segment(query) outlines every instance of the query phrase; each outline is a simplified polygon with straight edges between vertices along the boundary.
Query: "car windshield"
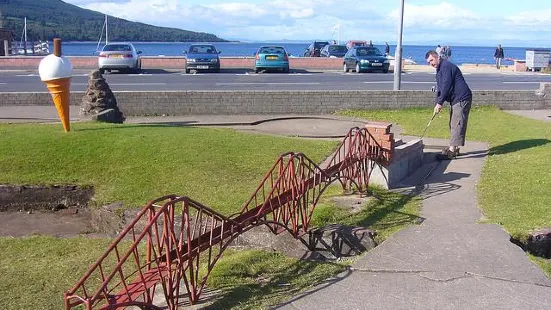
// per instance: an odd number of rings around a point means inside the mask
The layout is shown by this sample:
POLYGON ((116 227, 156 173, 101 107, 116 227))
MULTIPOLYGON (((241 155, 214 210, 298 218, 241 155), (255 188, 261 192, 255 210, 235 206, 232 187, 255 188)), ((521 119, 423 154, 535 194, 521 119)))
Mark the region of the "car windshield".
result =
POLYGON ((131 49, 130 45, 124 44, 110 44, 104 46, 103 51, 131 51, 131 49))
POLYGON ((216 54, 216 50, 214 46, 210 45, 194 45, 189 47, 189 53, 198 54, 216 54))
POLYGON ((330 45, 328 48, 329 51, 332 52, 347 52, 347 48, 345 46, 341 45, 330 45))
POLYGON ((376 48, 358 48, 357 51, 357 55, 360 56, 382 56, 381 52, 376 48))
POLYGON ((282 47, 261 47, 259 51, 260 54, 284 54, 285 52, 284 48, 282 47))
POLYGON ((330 44, 327 42, 315 42, 314 45, 315 48, 323 48, 324 46, 330 44))

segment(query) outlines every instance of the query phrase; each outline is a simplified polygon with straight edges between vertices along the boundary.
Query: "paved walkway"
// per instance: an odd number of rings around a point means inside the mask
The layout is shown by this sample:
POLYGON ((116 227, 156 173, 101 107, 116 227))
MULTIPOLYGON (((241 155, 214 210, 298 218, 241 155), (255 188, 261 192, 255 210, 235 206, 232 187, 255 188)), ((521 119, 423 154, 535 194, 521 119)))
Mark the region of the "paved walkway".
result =
MULTIPOLYGON (((469 141, 462 151, 463 155, 454 161, 429 162, 403 183, 403 191, 416 191, 423 199, 422 224, 409 227, 399 232, 356 261, 350 270, 276 308, 281 309, 510 309, 551 309, 551 281, 537 266, 532 263, 521 249, 509 241, 509 235, 498 225, 476 223, 483 217, 477 206, 476 188, 485 160, 488 147, 486 143, 469 141)), ((308 137, 333 138, 344 135, 350 127, 362 126, 363 122, 354 119, 329 116, 293 117, 288 115, 274 116, 203 116, 140 118, 129 118, 129 123, 165 123, 177 125, 214 126, 227 126, 257 132, 308 137)), ((0 122, 31 121, 58 121, 55 109, 48 107, 18 107, 12 110, 2 106, 0 110, 0 122)), ((424 143, 429 146, 446 146, 446 140, 425 138, 424 143)), ((550 110, 525 113, 535 118, 551 115, 550 110)), ((76 120, 77 109, 73 109, 71 116, 76 120)))
MULTIPOLYGON (((477 206, 476 187, 485 159, 485 154, 488 148, 485 143, 470 142, 462 151, 467 152, 456 160, 436 163, 428 178, 422 175, 432 170, 426 168, 408 181, 409 185, 420 187, 423 204, 421 215, 424 220, 421 225, 409 227, 397 233, 354 263, 352 269, 333 280, 295 298, 276 309, 543 309, 551 309, 551 281, 527 256, 521 249, 509 241, 509 235, 498 225, 476 223, 482 216, 477 206)), ((446 140, 424 139, 424 143, 432 145, 445 144, 446 140)))

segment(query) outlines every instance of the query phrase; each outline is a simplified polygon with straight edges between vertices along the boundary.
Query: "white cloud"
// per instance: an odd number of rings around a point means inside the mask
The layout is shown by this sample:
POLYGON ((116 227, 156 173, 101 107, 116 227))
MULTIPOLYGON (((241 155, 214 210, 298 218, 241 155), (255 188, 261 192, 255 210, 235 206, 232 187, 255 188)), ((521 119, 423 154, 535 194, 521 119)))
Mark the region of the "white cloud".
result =
MULTIPOLYGON (((409 27, 438 30, 439 29, 447 29, 470 28, 481 22, 484 19, 476 13, 447 2, 444 2, 439 4, 422 6, 406 4, 404 10, 404 27, 409 27)), ((398 20, 399 16, 399 10, 395 9, 390 12, 389 16, 394 20, 398 20)))
POLYGON ((523 11, 508 17, 505 17, 505 19, 513 24, 513 25, 523 27, 537 27, 537 29, 543 28, 547 28, 547 29, 551 28, 551 9, 545 9, 547 10, 535 11, 523 11))
MULTIPOLYGON (((373 40, 374 42, 395 41, 399 19, 398 2, 367 0, 360 2, 356 0, 303 0, 299 1, 277 0, 132 0, 64 0, 85 8, 133 21, 137 21, 158 26, 173 27, 187 30, 212 33, 222 38, 233 39, 269 40, 290 39, 310 40, 319 39, 336 39, 339 34, 342 40, 353 39, 373 40), (342 25, 339 33, 333 32, 333 26, 337 23, 342 25)), ((536 12, 528 9, 528 4, 524 5, 527 11, 517 13, 507 7, 510 14, 499 14, 501 1, 487 0, 472 1, 460 0, 447 0, 440 2, 422 6, 423 1, 407 1, 405 6, 404 27, 404 44, 432 41, 437 42, 481 42, 491 44, 506 39, 536 39, 544 33, 549 34, 551 23, 551 9, 536 12)), ((531 0, 530 5, 542 5, 548 2, 542 0, 531 0)))
POLYGON ((65 2, 80 6, 89 4, 105 2, 116 3, 123 3, 131 1, 129 0, 66 0, 65 2))

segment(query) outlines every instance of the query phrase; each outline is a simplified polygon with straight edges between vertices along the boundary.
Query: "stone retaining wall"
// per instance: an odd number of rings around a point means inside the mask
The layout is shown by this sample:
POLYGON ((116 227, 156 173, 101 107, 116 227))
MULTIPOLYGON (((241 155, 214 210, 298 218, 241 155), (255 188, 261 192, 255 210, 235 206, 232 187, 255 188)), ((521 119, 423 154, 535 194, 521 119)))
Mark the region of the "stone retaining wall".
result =
MULTIPOLYGON (((397 109, 413 107, 425 107, 432 106, 434 99, 434 94, 429 91, 157 91, 137 92, 122 91, 114 92, 120 109, 126 116, 153 115, 214 115, 237 114, 328 114, 336 111, 350 109, 397 109)), ((538 91, 473 91, 473 105, 494 105, 504 109, 551 109, 551 83, 543 83, 538 91)), ((51 96, 46 92, 41 93, 0 93, 0 106, 37 105, 51 105, 51 96)), ((84 92, 71 92, 71 105, 80 105, 84 92)))

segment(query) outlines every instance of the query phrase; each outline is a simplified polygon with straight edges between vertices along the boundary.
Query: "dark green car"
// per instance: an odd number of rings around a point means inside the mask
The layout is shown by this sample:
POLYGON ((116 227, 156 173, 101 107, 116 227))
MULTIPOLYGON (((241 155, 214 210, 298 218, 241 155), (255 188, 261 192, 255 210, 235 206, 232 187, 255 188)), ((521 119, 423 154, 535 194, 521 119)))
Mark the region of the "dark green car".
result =
POLYGON ((379 49, 375 47, 365 46, 357 46, 352 48, 348 51, 344 57, 343 64, 343 71, 347 72, 352 69, 358 73, 362 72, 375 71, 381 71, 388 74, 390 63, 388 59, 381 53, 379 49))

